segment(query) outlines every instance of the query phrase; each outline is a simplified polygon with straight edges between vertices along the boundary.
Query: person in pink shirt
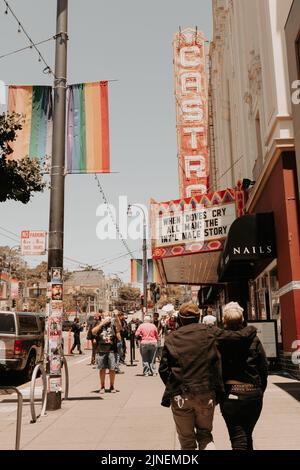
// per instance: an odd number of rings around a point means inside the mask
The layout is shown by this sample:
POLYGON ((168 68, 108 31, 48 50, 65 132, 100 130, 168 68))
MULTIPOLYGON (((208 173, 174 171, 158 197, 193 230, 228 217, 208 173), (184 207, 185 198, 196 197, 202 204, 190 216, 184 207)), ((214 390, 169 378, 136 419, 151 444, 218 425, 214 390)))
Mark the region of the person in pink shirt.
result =
POLYGON ((143 363, 143 375, 146 376, 152 375, 156 377, 157 373, 155 363, 156 352, 157 348, 158 335, 158 331, 155 325, 151 321, 151 316, 146 315, 142 324, 138 328, 134 336, 141 338, 140 349, 141 354, 143 363))

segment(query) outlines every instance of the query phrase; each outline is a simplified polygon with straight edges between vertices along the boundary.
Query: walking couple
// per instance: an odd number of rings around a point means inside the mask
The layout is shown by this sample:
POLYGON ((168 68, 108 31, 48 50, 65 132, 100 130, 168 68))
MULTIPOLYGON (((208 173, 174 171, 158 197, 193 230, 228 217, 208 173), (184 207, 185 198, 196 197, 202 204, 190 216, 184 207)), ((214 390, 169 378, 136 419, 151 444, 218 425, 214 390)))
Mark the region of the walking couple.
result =
POLYGON ((250 326, 244 327, 243 309, 234 301, 224 307, 223 314, 224 329, 199 323, 199 311, 196 305, 189 303, 181 306, 178 317, 179 328, 166 338, 159 369, 160 376, 166 386, 161 405, 171 407, 181 447, 185 450, 201 450, 214 448, 212 433, 214 409, 218 402, 227 427, 233 450, 253 450, 252 432, 261 412, 264 392, 267 385, 267 362, 264 350, 257 336, 255 327, 250 326))

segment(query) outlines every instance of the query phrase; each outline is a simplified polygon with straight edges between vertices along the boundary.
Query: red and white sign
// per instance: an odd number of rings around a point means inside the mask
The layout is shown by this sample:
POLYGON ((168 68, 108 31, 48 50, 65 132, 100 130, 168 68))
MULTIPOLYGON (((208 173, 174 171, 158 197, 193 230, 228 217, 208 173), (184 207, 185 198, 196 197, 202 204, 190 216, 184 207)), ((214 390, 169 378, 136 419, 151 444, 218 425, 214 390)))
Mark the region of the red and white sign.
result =
POLYGON ((173 44, 176 106, 177 126, 178 162, 180 197, 185 198, 203 194, 207 192, 209 185, 209 173, 207 131, 207 81, 205 43, 203 33, 191 28, 188 28, 176 34, 173 44))
POLYGON ((21 231, 21 252, 22 256, 33 255, 44 255, 46 252, 46 243, 47 231, 21 231))

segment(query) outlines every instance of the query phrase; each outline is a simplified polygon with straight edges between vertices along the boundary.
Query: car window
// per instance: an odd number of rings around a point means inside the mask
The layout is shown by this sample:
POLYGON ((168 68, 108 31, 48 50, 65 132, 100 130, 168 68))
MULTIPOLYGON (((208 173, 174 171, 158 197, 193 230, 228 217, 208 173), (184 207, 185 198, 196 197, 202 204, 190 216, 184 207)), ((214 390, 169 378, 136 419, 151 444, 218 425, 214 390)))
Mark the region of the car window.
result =
POLYGON ((14 333, 16 332, 15 319, 13 314, 11 313, 1 313, 0 316, 0 333, 14 333))
POLYGON ((24 334, 35 333, 39 331, 37 320, 34 316, 23 315, 19 315, 18 317, 19 325, 19 334, 24 334))

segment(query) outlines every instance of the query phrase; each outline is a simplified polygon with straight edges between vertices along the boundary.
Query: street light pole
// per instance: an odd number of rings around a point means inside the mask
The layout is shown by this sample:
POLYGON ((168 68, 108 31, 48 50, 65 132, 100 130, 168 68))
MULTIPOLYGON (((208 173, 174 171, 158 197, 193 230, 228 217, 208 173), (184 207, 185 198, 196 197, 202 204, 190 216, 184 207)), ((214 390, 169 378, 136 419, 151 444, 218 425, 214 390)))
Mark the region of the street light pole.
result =
POLYGON ((143 285, 144 305, 144 310, 142 315, 143 321, 144 319, 144 312, 147 313, 147 262, 147 251, 146 230, 146 220, 145 215, 144 213, 143 233, 143 285))
POLYGON ((127 207, 129 212, 131 207, 136 207, 140 209, 142 211, 143 215, 143 258, 142 262, 143 280, 143 290, 144 304, 142 314, 142 320, 144 320, 144 314, 147 313, 147 284, 148 280, 147 267, 147 226, 146 215, 144 209, 140 206, 135 204, 131 204, 127 207))
MULTIPOLYGON (((66 99, 67 79, 67 62, 68 0, 57 0, 56 46, 55 63, 54 100, 53 125, 52 152, 51 177, 50 211, 49 222, 48 263, 48 282, 51 282, 51 268, 63 268, 63 247, 64 225, 64 172, 65 150, 66 99)), ((61 391, 48 391, 47 402, 47 410, 56 410, 61 408, 61 391)), ((47 359, 48 374, 50 367, 50 354, 47 359)), ((59 356, 61 360, 61 348, 59 348, 59 356)))

